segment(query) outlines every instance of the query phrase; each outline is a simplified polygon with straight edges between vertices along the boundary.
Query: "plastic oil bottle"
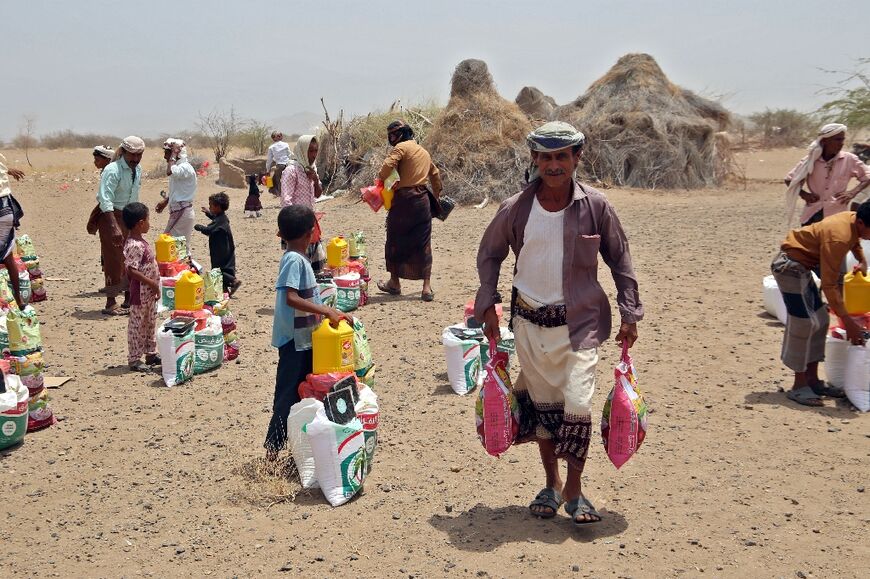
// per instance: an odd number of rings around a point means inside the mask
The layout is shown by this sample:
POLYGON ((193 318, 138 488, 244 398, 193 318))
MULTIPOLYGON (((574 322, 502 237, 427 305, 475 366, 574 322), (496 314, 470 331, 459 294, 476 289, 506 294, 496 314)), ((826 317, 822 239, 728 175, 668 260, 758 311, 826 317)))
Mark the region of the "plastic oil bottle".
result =
POLYGON ((196 311, 201 310, 204 305, 204 281, 201 276, 191 271, 184 271, 175 284, 175 310, 196 311))
POLYGON ((178 261, 178 253, 175 239, 171 236, 165 233, 159 235, 155 243, 156 249, 156 259, 158 263, 169 263, 178 261))
POLYGON ((854 273, 847 273, 844 277, 844 301, 847 312, 851 315, 858 315, 870 312, 870 279, 859 271, 854 273))
POLYGON ((312 334, 313 374, 322 374, 336 372, 354 372, 354 351, 353 342, 354 332, 352 327, 344 320, 340 321, 336 328, 332 327, 328 319, 324 319, 320 326, 312 334))

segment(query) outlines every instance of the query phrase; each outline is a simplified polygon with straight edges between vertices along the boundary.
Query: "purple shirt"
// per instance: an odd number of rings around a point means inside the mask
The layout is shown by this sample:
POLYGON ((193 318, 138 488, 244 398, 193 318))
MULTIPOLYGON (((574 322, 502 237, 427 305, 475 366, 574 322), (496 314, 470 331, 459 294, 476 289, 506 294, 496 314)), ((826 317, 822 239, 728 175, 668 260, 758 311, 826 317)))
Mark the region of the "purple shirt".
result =
MULTIPOLYGON (((599 253, 610 269, 617 289, 617 303, 622 321, 633 324, 643 318, 643 307, 640 301, 637 281, 634 273, 626 235, 611 204, 601 192, 575 181, 572 203, 565 209, 563 235, 563 288, 571 343, 574 350, 593 348, 598 346, 609 337, 611 330, 611 314, 609 301, 597 279, 598 257, 599 253)), ((478 252, 477 263, 480 284, 475 303, 475 318, 482 319, 485 311, 500 300, 497 288, 501 265, 511 249, 516 257, 523 248, 524 232, 540 180, 536 180, 525 189, 504 201, 484 233, 478 252)))

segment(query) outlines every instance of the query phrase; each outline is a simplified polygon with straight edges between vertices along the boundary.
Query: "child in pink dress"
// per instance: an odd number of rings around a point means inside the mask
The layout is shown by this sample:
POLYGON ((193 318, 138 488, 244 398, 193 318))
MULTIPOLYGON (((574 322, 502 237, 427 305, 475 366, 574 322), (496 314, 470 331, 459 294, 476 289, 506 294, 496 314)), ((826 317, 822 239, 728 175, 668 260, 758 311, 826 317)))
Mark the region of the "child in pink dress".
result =
POLYGON ((157 353, 155 332, 156 302, 160 294, 158 266, 151 245, 142 237, 150 228, 148 208, 143 203, 133 202, 124 207, 122 218, 129 232, 123 251, 129 280, 130 306, 128 325, 128 361, 130 369, 136 371, 147 371, 150 365, 155 365, 161 363, 157 353), (145 354, 145 363, 141 361, 145 354))

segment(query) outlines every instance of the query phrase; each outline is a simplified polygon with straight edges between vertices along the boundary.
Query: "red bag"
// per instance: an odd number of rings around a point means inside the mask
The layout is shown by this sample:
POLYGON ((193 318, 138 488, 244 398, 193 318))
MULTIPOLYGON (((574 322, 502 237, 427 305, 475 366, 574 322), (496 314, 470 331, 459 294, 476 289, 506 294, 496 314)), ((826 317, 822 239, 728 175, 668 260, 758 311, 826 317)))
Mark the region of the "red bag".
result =
POLYGON ((374 212, 378 212, 383 205, 383 196, 382 198, 383 185, 376 185, 378 184, 366 187, 360 189, 362 198, 371 208, 374 212))
POLYGON ((504 453, 514 442, 518 434, 520 420, 518 403, 511 390, 511 383, 507 368, 509 353, 498 351, 496 341, 490 341, 489 346, 490 357, 485 367, 485 378, 476 403, 476 426, 479 439, 488 453, 493 456, 497 457, 504 453))
POLYGON ((612 463, 619 469, 639 449, 645 437, 648 425, 648 409, 637 383, 635 368, 628 352, 628 342, 624 340, 621 360, 614 368, 615 383, 604 406, 601 424, 601 433, 606 452, 612 463))
POLYGON ((353 372, 335 372, 324 374, 309 374, 303 382, 299 384, 298 391, 300 398, 314 398, 322 402, 326 395, 335 384, 341 380, 353 374, 353 372))

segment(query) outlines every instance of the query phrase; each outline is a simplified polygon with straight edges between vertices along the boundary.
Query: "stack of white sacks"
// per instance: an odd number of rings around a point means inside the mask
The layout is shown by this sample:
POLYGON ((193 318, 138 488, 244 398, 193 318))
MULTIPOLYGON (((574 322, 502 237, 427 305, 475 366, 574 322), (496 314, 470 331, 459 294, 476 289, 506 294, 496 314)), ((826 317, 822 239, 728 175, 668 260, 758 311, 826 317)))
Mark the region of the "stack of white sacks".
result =
MULTIPOLYGON (((463 323, 449 326, 442 332, 442 341, 445 351, 448 379, 451 387, 456 394, 465 395, 483 384, 485 365, 489 358, 489 346, 482 329, 473 316, 474 302, 469 302, 465 307, 465 319, 463 323)), ((513 334, 506 327, 501 327, 497 349, 512 355, 515 351, 513 334)), ((502 311, 501 305, 497 305, 497 313, 501 321, 502 311)))

